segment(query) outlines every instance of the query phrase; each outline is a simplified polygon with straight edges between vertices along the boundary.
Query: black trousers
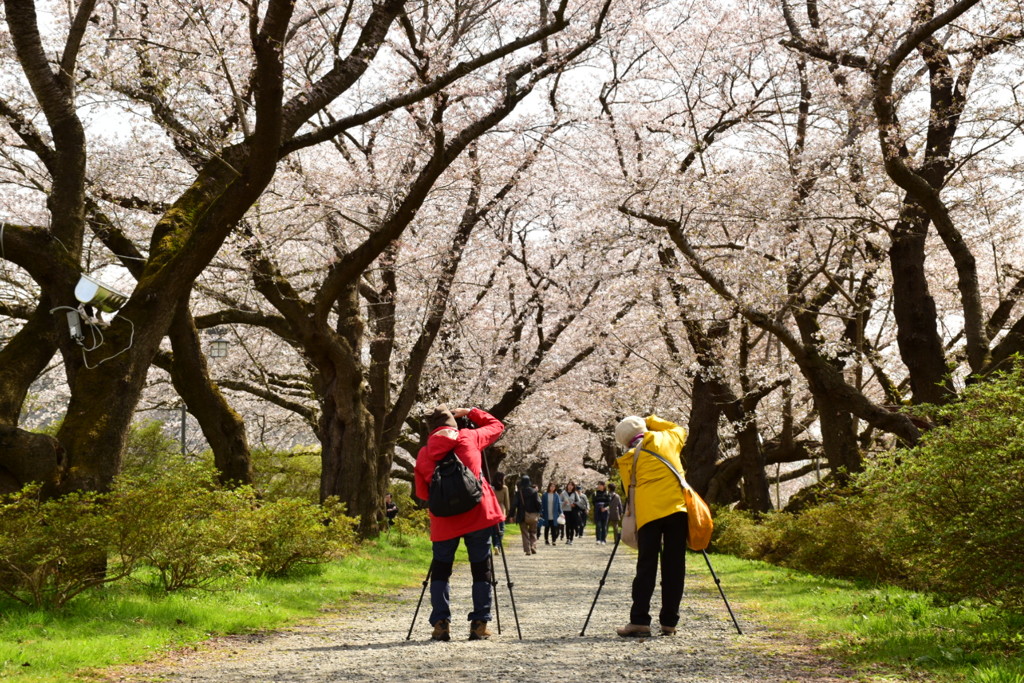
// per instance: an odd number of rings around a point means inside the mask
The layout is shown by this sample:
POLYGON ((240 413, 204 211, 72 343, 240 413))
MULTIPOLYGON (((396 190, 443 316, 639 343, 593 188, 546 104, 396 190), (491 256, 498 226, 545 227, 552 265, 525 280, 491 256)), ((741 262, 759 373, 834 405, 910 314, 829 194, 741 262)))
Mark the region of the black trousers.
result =
POLYGON ((551 542, 555 542, 558 540, 559 526, 556 519, 545 519, 544 532, 544 539, 546 543, 549 542, 549 535, 551 542))
POLYGON ((632 587, 632 605, 629 623, 648 626, 652 623, 650 608, 656 582, 659 559, 661 564, 662 601, 659 622, 662 626, 675 627, 679 620, 679 608, 684 588, 687 530, 687 513, 679 512, 644 524, 638 531, 638 556, 635 576, 632 587))

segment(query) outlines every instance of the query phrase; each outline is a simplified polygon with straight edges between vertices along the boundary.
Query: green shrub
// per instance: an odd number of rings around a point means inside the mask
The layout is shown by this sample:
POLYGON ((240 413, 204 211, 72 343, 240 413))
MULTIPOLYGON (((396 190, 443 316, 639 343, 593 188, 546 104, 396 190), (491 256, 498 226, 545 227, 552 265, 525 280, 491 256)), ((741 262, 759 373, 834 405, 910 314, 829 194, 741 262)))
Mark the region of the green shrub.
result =
POLYGON ((137 558, 121 552, 121 561, 117 566, 107 567, 107 550, 117 545, 114 527, 105 507, 104 497, 97 494, 72 494, 57 500, 40 500, 38 486, 32 485, 14 494, 0 498, 0 591, 21 602, 38 607, 59 608, 80 593, 92 587, 120 579, 132 571, 137 558))
POLYGON ((399 512, 392 530, 400 535, 407 534, 420 534, 428 532, 430 527, 429 515, 426 508, 419 505, 414 501, 410 484, 406 482, 393 482, 389 490, 392 495, 392 499, 399 508, 399 512))
POLYGON ((879 529, 874 504, 863 496, 835 500, 805 509, 802 513, 775 512, 756 518, 748 513, 732 510, 720 510, 716 515, 715 549, 745 558, 762 560, 795 569, 844 578, 866 578, 874 580, 896 580, 904 575, 903 564, 887 552, 884 533, 879 529))
POLYGON ((155 468, 144 467, 117 479, 110 494, 74 494, 51 500, 40 500, 37 486, 0 499, 0 591, 20 601, 41 607, 58 607, 90 587, 123 579, 142 566, 152 568, 135 575, 149 577, 165 591, 231 587, 250 576, 282 576, 301 566, 322 563, 334 558, 356 544, 356 519, 344 514, 344 506, 333 500, 323 505, 300 499, 260 500, 252 488, 224 489, 217 484, 215 472, 208 466, 170 458, 155 468))
POLYGON ((327 562, 355 544, 357 519, 346 515, 344 506, 335 499, 328 500, 323 506, 299 499, 281 499, 254 506, 247 515, 250 551, 255 558, 254 573, 259 576, 284 576, 297 567, 327 562))
POLYGON ((772 513, 759 520, 728 509, 717 514, 715 547, 748 559, 760 559, 789 567, 832 576, 881 580, 943 595, 953 601, 974 598, 1020 611, 1024 606, 1024 516, 1024 373, 1019 369, 967 387, 957 402, 945 406, 915 409, 931 417, 939 426, 925 433, 917 448, 894 451, 873 461, 855 481, 856 492, 833 492, 797 514, 772 513))
POLYGON ((182 461, 179 442, 165 434, 165 422, 158 420, 150 420, 145 422, 132 424, 127 435, 125 447, 122 457, 122 474, 126 476, 153 477, 160 476, 161 472, 170 464, 182 461))
POLYGON ((251 573, 256 559, 248 550, 244 535, 247 528, 245 517, 256 502, 251 490, 223 490, 216 485, 214 472, 204 466, 183 464, 166 471, 160 479, 152 480, 124 477, 120 479, 112 495, 112 511, 119 533, 132 538, 132 543, 144 563, 156 569, 159 585, 167 591, 195 588, 210 588, 216 584, 239 579, 251 573))
POLYGON ((898 451, 878 463, 862 478, 868 494, 879 499, 879 510, 886 511, 889 551, 904 558, 915 584, 944 593, 953 598, 976 597, 1018 609, 1024 608, 1024 535, 1024 389, 1020 368, 986 382, 967 386, 958 402, 928 411, 940 426, 926 433, 916 448, 898 451))
POLYGON ((318 448, 301 447, 288 451, 278 451, 266 449, 255 449, 252 453, 253 474, 254 478, 253 485, 264 500, 275 500, 281 498, 299 498, 313 502, 319 501, 321 460, 318 448))

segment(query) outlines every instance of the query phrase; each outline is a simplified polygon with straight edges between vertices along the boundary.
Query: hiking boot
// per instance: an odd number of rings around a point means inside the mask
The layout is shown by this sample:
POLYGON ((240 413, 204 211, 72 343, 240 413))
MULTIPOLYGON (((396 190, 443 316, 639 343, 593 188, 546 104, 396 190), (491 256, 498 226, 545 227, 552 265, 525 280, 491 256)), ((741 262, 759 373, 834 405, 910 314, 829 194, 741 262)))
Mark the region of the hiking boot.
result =
POLYGON ((630 623, 624 627, 616 629, 616 633, 621 637, 649 637, 651 634, 650 626, 639 625, 630 623))
POLYGON ((469 640, 486 640, 492 635, 487 626, 487 622, 478 620, 472 620, 470 627, 469 640))
POLYGON ((440 620, 434 624, 431 640, 438 641, 450 641, 450 624, 449 620, 440 620))
POLYGON ((661 635, 666 636, 671 636, 676 634, 676 627, 663 625, 660 627, 661 635))

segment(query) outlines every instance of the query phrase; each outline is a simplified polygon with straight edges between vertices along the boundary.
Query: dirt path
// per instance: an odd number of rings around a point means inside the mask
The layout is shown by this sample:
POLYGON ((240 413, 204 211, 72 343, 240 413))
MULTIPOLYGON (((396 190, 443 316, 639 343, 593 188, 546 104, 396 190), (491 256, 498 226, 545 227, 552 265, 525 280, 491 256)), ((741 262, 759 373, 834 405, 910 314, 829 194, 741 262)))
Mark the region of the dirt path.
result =
MULTIPOLYGON (((420 589, 408 591, 392 600, 334 614, 298 627, 266 635, 220 638, 201 650, 153 665, 120 671, 112 681, 171 681, 185 683, 305 683, 332 681, 579 681, 698 681, 706 683, 836 681, 857 679, 850 671, 819 656, 793 636, 772 631, 738 605, 734 605, 744 635, 738 636, 705 564, 691 555, 678 635, 641 640, 617 638, 613 629, 628 621, 629 593, 635 556, 621 545, 584 638, 579 634, 613 545, 596 545, 591 534, 571 546, 540 547, 538 555, 524 556, 515 537, 506 552, 523 639, 518 640, 503 571, 498 561, 502 634, 484 642, 467 642, 468 624, 461 619, 470 610, 468 565, 457 565, 452 578, 453 640, 447 644, 429 641, 429 595, 425 599, 411 640, 405 640, 420 589)), ((729 577, 722 577, 727 594, 729 577)))

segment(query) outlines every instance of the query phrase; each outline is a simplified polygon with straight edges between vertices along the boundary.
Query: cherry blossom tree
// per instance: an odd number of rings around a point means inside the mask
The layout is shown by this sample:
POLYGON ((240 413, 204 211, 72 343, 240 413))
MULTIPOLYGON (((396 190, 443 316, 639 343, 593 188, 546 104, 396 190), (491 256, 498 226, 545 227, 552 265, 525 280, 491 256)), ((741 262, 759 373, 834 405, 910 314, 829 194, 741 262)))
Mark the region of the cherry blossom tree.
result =
MULTIPOLYGON (((5 388, 5 424, 10 425, 31 380, 60 346, 71 392, 66 415, 52 447, 66 461, 61 490, 104 489, 116 473, 125 433, 154 357, 176 318, 187 326, 187 303, 195 280, 269 186, 281 160, 418 102, 453 98, 455 108, 483 113, 450 139, 440 133, 419 183, 409 187, 392 219, 384 222, 333 272, 331 295, 321 300, 317 316, 332 316, 339 293, 401 234, 429 186, 475 137, 505 116, 541 81, 583 52, 599 33, 601 7, 584 17, 566 2, 431 5, 413 16, 402 0, 324 8, 303 7, 286 0, 239 4, 132 2, 54 7, 54 24, 41 23, 33 0, 5 2, 8 46, 21 70, 4 99, 3 114, 20 144, 31 156, 38 197, 46 194, 45 222, 10 222, 4 233, 4 257, 25 270, 40 289, 40 301, 33 316, 4 348, 5 388), (161 188, 164 209, 156 220, 102 219, 92 205, 130 212, 153 199, 133 202, 123 186, 90 192, 91 177, 102 165, 90 142, 80 105, 86 90, 98 97, 108 94, 123 97, 125 117, 146 117, 167 135, 177 156, 171 174, 178 182, 161 188), (90 222, 105 246, 121 260, 135 260, 135 289, 104 335, 103 357, 90 359, 49 312, 74 300, 72 293, 83 265, 83 249, 90 222), (457 33, 442 56, 420 50, 436 34, 457 33), (51 61, 43 42, 58 43, 59 61, 51 61), (446 94, 458 82, 460 93, 446 94)), ((29 456, 19 444, 4 454, 13 461, 29 456)), ((6 428, 24 442, 32 437, 14 427, 6 428)))

